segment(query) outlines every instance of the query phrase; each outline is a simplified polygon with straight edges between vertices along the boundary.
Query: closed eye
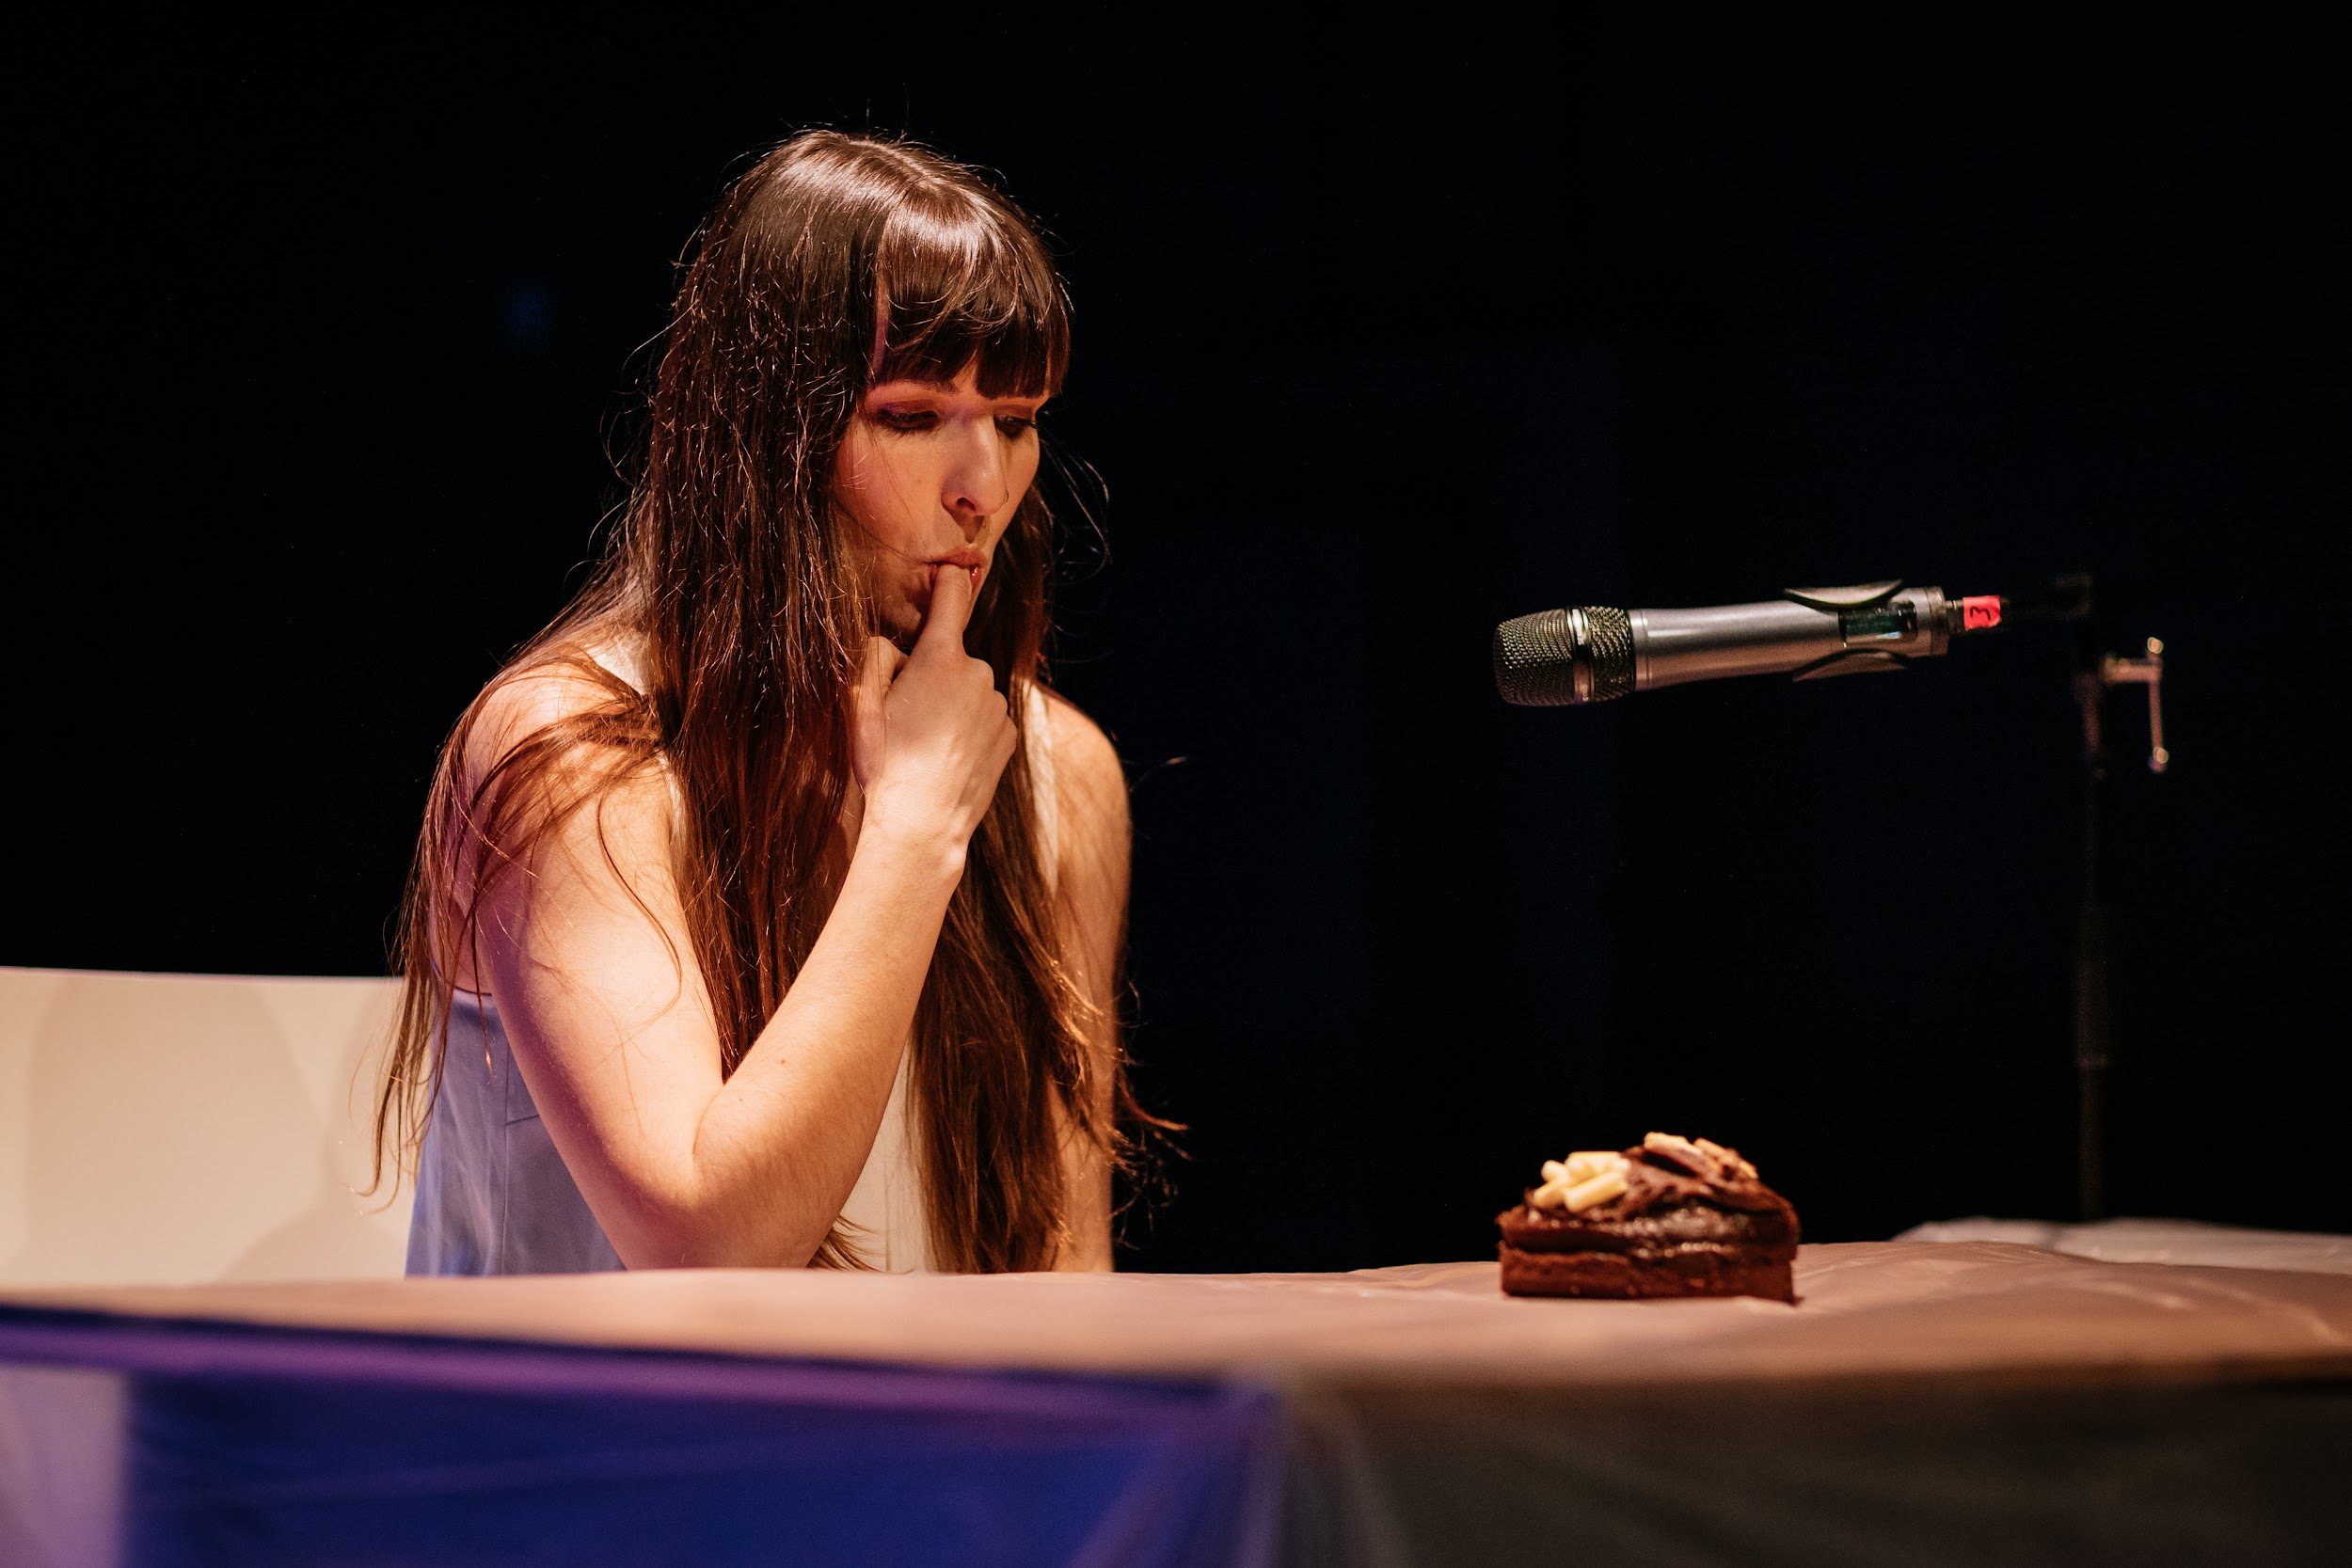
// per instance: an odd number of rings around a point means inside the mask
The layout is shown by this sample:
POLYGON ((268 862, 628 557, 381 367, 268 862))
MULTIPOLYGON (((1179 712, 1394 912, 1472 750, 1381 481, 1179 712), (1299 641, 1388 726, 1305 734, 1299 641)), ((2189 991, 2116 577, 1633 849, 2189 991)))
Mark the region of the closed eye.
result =
POLYGON ((899 410, 884 408, 877 411, 875 417, 885 428, 897 431, 909 432, 927 430, 936 425, 938 417, 935 412, 925 410, 899 410))

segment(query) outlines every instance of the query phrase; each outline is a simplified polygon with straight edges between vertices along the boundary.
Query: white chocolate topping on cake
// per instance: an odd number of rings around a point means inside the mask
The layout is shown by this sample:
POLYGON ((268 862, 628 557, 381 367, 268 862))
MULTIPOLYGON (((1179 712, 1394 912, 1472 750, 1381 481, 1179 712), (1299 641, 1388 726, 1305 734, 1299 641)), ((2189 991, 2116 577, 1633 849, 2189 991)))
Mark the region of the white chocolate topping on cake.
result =
POLYGON ((1620 1152, 1600 1150, 1573 1152, 1566 1162, 1546 1161, 1542 1168, 1546 1182, 1530 1195, 1528 1201, 1536 1208, 1565 1208, 1571 1212, 1579 1212, 1622 1195, 1627 1189, 1628 1159, 1620 1152))
POLYGON ((1542 1166, 1543 1184, 1528 1194, 1527 1202, 1533 1208, 1579 1213, 1623 1196, 1629 1188, 1630 1156, 1639 1157, 1655 1168, 1661 1166, 1688 1174, 1720 1192, 1727 1185, 1756 1182, 1756 1167, 1732 1150, 1704 1138, 1694 1139, 1651 1131, 1638 1148, 1626 1151, 1590 1150, 1573 1152, 1564 1161, 1545 1161, 1542 1166))

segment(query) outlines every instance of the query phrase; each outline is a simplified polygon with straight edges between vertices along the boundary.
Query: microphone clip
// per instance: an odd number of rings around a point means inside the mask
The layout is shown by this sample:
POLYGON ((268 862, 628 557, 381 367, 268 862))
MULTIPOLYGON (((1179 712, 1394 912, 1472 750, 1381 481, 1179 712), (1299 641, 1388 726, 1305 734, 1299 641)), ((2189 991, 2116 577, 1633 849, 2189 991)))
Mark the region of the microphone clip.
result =
POLYGON ((1785 589, 1783 598, 1812 610, 1837 618, 1840 647, 1792 671, 1791 681, 1805 681, 1850 674, 1901 672, 1918 656, 1943 653, 1948 634, 1945 595, 1933 588, 1904 594, 1905 581, 1899 578, 1836 588, 1785 589), (1879 641, 1899 646, 1871 646, 1879 641))
POLYGON ((1837 588, 1786 589, 1784 598, 1815 610, 1834 614, 1852 610, 1863 610, 1885 604, 1904 587, 1904 580, 1899 579, 1837 588))

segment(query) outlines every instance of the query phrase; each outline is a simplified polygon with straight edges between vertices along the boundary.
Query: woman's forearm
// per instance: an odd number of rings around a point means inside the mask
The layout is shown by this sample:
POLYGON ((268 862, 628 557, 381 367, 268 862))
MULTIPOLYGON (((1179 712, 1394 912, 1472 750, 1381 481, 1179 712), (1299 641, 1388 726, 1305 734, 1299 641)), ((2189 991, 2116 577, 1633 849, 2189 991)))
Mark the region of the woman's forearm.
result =
POLYGON ((803 1265, 816 1253, 855 1185, 881 1124, 951 896, 1018 735, 986 663, 963 654, 960 638, 973 590, 963 572, 948 573, 911 655, 873 639, 856 702, 860 826, 844 882, 811 953, 732 1075, 722 1075, 717 1010, 686 962, 694 943, 673 880, 671 798, 650 779, 633 782, 565 821, 558 836, 495 900, 493 968, 524 1078, 564 1160, 621 1258, 632 1267, 692 1264, 803 1265))
POLYGON ((862 834, 836 901, 801 973, 744 1058, 701 1116, 692 1142, 691 1212, 672 1216, 685 1263, 803 1266, 820 1245, 863 1170, 884 1113, 950 898, 962 873, 965 847, 951 840, 876 830, 862 834))

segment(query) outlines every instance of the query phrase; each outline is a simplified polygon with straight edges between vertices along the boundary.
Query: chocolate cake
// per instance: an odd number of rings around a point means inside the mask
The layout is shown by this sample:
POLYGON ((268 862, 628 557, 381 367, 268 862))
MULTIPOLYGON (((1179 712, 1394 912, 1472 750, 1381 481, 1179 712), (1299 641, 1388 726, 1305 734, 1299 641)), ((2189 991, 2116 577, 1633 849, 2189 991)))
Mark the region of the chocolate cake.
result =
POLYGON ((1756 1168, 1729 1148, 1653 1132, 1638 1146, 1622 1152, 1586 1151, 1544 1165, 1545 1182, 1502 1216, 1502 1289, 1514 1295, 1636 1298, 1747 1295, 1794 1303, 1791 1265, 1799 1240, 1798 1217, 1788 1203, 1758 1180, 1756 1168))

